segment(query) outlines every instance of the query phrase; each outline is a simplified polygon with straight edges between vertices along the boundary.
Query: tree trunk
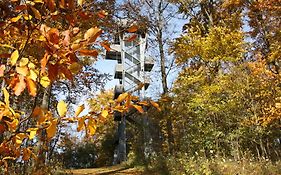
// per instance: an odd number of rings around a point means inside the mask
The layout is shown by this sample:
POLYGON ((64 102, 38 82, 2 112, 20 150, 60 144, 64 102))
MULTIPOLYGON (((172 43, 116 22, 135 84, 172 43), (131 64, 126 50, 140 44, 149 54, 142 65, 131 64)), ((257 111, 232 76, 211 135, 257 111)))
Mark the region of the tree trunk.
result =
MULTIPOLYGON (((158 37, 158 41, 160 57, 161 73, 162 82, 163 94, 164 96, 167 95, 168 91, 167 81, 167 77, 165 63, 166 61, 164 53, 163 40, 163 32, 161 26, 159 26, 158 37)), ((172 154, 173 152, 173 147, 174 139, 172 131, 173 127, 172 126, 172 120, 170 116, 167 116, 167 120, 166 124, 168 137, 168 141, 169 153, 172 154)), ((165 106, 163 112, 165 117, 167 115, 165 106)))

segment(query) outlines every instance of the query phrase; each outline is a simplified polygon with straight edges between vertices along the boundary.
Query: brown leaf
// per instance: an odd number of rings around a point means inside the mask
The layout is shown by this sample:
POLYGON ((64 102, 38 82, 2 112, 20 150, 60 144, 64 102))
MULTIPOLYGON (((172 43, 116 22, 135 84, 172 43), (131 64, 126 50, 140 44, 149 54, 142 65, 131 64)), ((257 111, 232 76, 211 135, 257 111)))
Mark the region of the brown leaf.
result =
POLYGON ((47 33, 47 39, 51 42, 55 44, 58 44, 59 42, 59 33, 58 29, 55 28, 51 28, 47 33))
POLYGON ((23 151, 23 155, 22 159, 25 161, 29 160, 31 156, 32 151, 28 148, 24 148, 23 151))
POLYGON ((83 49, 79 50, 80 55, 85 56, 90 56, 97 57, 98 56, 98 52, 96 50, 92 50, 83 49))
POLYGON ((36 19, 41 19, 41 15, 40 12, 34 7, 32 6, 30 7, 33 12, 36 19))
POLYGON ((138 30, 138 26, 134 25, 127 29, 128 32, 133 33, 137 31, 138 30))
POLYGON ((67 66, 62 66, 64 65, 60 66, 59 70, 60 72, 60 73, 64 74, 65 77, 69 80, 73 81, 73 76, 71 72, 68 68, 65 67, 67 66))
POLYGON ((59 69, 59 66, 57 64, 53 65, 54 64, 48 64, 48 76, 51 81, 54 81, 57 77, 59 69))

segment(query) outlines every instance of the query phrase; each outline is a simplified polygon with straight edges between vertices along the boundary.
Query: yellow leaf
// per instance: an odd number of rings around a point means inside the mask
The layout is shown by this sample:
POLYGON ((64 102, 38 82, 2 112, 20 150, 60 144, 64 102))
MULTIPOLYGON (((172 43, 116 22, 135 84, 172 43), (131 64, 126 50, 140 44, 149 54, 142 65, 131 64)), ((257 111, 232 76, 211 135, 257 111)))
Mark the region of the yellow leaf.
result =
POLYGON ((122 93, 124 94, 120 94, 116 100, 117 103, 120 103, 124 101, 128 95, 128 93, 122 93))
POLYGON ((16 71, 17 73, 22 75, 25 76, 29 73, 27 72, 29 72, 27 67, 25 66, 23 67, 16 67, 16 71))
POLYGON ((23 155, 22 159, 25 161, 29 160, 31 156, 32 151, 28 148, 24 148, 23 151, 23 155))
POLYGON ((83 1, 85 0, 78 0, 78 5, 82 6, 83 5, 83 1))
POLYGON ((47 76, 43 76, 40 80, 40 84, 45 88, 49 86, 50 84, 50 80, 47 76))
POLYGON ((28 65, 28 68, 33 69, 35 69, 35 65, 34 64, 30 62, 28 65))
POLYGON ((30 128, 26 131, 29 132, 29 139, 32 140, 35 136, 37 132, 38 128, 30 128))
POLYGON ((137 105, 133 105, 133 107, 139 111, 140 113, 144 113, 144 111, 141 106, 137 105))
POLYGON ((11 55, 11 63, 13 67, 16 63, 19 57, 19 54, 18 50, 15 50, 11 55))
POLYGON ((108 111, 107 110, 103 110, 101 113, 101 115, 104 119, 105 118, 108 116, 108 111))
POLYGON ((64 101, 60 101, 57 106, 57 110, 59 114, 60 117, 66 116, 65 115, 67 111, 67 105, 64 101))
POLYGON ((91 118, 90 120, 89 118, 88 125, 88 129, 89 133, 87 133, 91 136, 95 134, 96 130, 97 127, 96 122, 95 120, 91 118))
POLYGON ((47 134, 47 137, 50 138, 54 137, 56 133, 57 127, 57 119, 51 119, 50 124, 47 128, 46 130, 47 134))
POLYGON ((38 80, 37 79, 37 74, 34 70, 30 70, 29 72, 29 76, 28 77, 34 81, 38 80))
POLYGON ((3 88, 4 97, 4 101, 7 107, 8 105, 9 107, 9 94, 7 90, 5 89, 7 88, 3 88))
POLYGON ((77 130, 79 133, 82 129, 84 125, 85 118, 83 117, 82 117, 78 119, 78 125, 77 130))
POLYGON ((13 22, 16 22, 23 16, 21 15, 16 16, 18 17, 14 17, 10 19, 12 23, 13 22))
POLYGON ((32 16, 28 14, 24 14, 21 16, 23 16, 26 21, 27 19, 27 21, 32 19, 32 16))
POLYGON ((97 27, 92 27, 94 28, 90 28, 89 31, 88 29, 84 35, 84 39, 87 40, 89 41, 87 42, 94 42, 97 38, 102 32, 102 31, 101 29, 97 27))
POLYGON ((34 0, 35 3, 44 3, 44 1, 42 0, 34 0))
POLYGON ((82 105, 80 105, 77 109, 75 113, 75 117, 78 117, 81 112, 85 109, 84 104, 82 105))
POLYGON ((15 140, 16 145, 19 146, 21 145, 23 140, 28 137, 27 136, 25 133, 20 133, 16 135, 15 140))
POLYGON ((20 67, 26 66, 28 64, 29 60, 28 58, 21 58, 19 64, 20 67))

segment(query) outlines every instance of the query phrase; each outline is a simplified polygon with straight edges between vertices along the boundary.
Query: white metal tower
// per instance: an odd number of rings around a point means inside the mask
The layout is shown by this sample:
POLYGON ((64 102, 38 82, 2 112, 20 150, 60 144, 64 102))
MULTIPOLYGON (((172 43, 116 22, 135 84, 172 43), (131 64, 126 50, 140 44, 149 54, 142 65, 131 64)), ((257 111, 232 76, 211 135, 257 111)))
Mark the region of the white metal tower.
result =
MULTIPOLYGON (((132 33, 124 31, 115 36, 114 42, 111 46, 111 50, 106 52, 106 58, 104 59, 117 60, 117 65, 116 65, 114 78, 119 80, 119 84, 115 86, 115 91, 114 98, 116 99, 121 93, 131 91, 139 85, 143 83, 144 85, 141 89, 136 92, 140 99, 144 99, 145 95, 145 91, 149 85, 149 73, 152 69, 154 62, 152 58, 147 56, 146 55, 147 35, 145 30, 140 29, 132 33)), ((114 164, 122 162, 126 160, 126 122, 126 115, 123 116, 119 113, 115 113, 115 119, 118 123, 118 145, 114 157, 114 164)))

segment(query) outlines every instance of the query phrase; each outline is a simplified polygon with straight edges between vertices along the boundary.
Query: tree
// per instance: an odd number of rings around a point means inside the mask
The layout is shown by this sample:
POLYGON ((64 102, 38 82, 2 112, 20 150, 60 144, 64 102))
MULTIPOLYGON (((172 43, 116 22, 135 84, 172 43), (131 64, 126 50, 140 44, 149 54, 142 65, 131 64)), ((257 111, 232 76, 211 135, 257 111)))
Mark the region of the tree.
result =
POLYGON ((109 46, 103 37, 105 37, 104 32, 109 26, 108 18, 110 10, 106 12, 102 5, 105 2, 91 2, 75 1, 71 0, 67 1, 45 1, 38 0, 34 1, 2 1, 0 5, 2 14, 0 20, 1 27, 0 32, 1 81, 2 87, 1 95, 4 97, 1 103, 1 165, 5 165, 5 170, 8 171, 9 165, 13 162, 22 162, 31 163, 31 160, 36 160, 35 164, 36 169, 32 170, 35 173, 45 162, 49 151, 48 146, 56 135, 58 129, 66 123, 78 121, 79 130, 86 130, 87 135, 94 135, 96 128, 96 124, 101 117, 106 117, 109 111, 98 113, 92 113, 82 117, 78 117, 84 108, 83 105, 77 108, 74 117, 66 117, 68 105, 63 101, 58 102, 57 105, 51 103, 51 95, 54 90, 59 91, 55 87, 61 84, 71 82, 73 87, 81 81, 86 80, 92 74, 84 72, 89 62, 89 57, 96 58, 100 50, 104 47, 108 49, 109 46))

